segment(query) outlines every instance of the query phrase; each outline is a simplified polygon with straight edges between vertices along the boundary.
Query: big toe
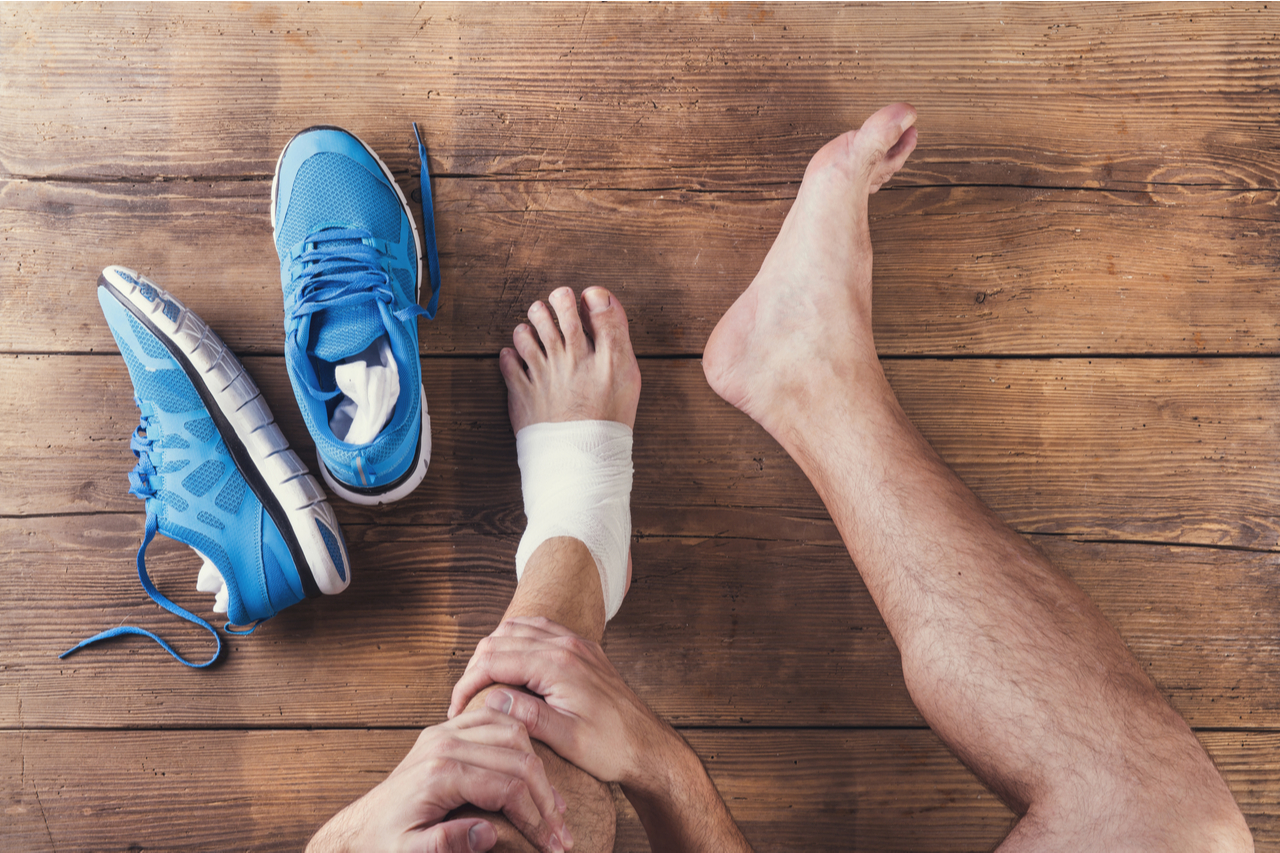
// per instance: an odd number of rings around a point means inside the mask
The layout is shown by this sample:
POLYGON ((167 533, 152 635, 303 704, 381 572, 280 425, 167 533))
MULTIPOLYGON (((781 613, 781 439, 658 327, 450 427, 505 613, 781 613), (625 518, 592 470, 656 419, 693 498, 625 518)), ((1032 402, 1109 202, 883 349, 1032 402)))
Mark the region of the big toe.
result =
POLYGON ((597 286, 592 286, 583 291, 582 300, 591 329, 592 337, 598 347, 630 346, 626 314, 618 300, 607 289, 597 286))
POLYGON ((916 111, 911 105, 904 103, 895 103, 882 108, 867 119, 857 133, 853 141, 853 149, 860 171, 867 175, 873 192, 899 170, 915 147, 917 133, 913 126, 916 120, 916 111))

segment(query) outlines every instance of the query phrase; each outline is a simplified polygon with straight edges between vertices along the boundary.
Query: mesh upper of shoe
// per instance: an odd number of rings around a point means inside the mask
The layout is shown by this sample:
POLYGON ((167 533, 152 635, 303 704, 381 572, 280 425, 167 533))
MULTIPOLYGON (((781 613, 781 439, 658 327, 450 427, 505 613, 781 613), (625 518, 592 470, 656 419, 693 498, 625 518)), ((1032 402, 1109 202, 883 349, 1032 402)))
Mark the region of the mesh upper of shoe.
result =
MULTIPOLYGON (((331 152, 320 152, 308 158, 299 168, 293 182, 288 209, 284 213, 276 244, 280 254, 287 253, 322 227, 339 223, 344 227, 358 228, 368 231, 376 238, 395 243, 402 237, 401 206, 393 190, 362 166, 343 155, 331 152), (342 187, 342 192, 332 192, 334 187, 342 187)), ((406 293, 406 298, 413 300, 415 295, 406 293)), ((286 285, 286 296, 292 292, 286 285)))
POLYGON ((147 498, 147 509, 157 516, 159 533, 195 548, 210 559, 224 577, 229 593, 229 617, 234 624, 248 624, 270 616, 305 597, 294 565, 276 571, 275 583, 268 583, 264 562, 277 562, 262 545, 267 526, 275 526, 237 468, 192 382, 163 345, 134 316, 112 299, 104 304, 104 311, 130 374, 146 428, 147 454, 156 471, 146 476, 155 496, 147 498))
MULTIPOLYGON (((283 257, 304 240, 323 238, 325 229, 339 222, 343 227, 366 230, 372 237, 392 243, 398 243, 403 237, 400 204, 394 192, 358 163, 338 153, 322 152, 309 157, 300 167, 294 180, 289 207, 285 212, 276 247, 283 257), (333 192, 334 187, 342 187, 342 192, 333 192)), ((362 350, 384 330, 376 306, 367 304, 345 310, 340 322, 315 322, 308 350, 324 360, 333 361, 362 350)), ((398 269, 394 278, 402 298, 414 300, 411 277, 406 270, 398 269)), ((358 240, 333 240, 325 244, 325 250, 336 251, 360 244, 358 240)), ((285 297, 293 296, 301 279, 295 276, 284 286, 285 297)))

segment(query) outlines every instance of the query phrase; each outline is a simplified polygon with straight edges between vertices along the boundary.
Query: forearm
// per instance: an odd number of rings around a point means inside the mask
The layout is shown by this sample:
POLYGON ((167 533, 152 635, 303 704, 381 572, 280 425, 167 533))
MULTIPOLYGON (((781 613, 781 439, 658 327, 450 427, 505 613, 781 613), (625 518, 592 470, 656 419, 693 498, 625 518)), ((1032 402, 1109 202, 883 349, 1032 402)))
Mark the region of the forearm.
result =
POLYGON ((734 821, 721 797, 697 756, 684 740, 669 727, 664 726, 664 748, 651 753, 654 759, 645 773, 633 780, 622 783, 622 790, 635 809, 647 834, 651 850, 690 853, 697 851, 712 851, 728 853, 751 853, 751 848, 734 821))
POLYGON ((306 853, 344 853, 357 849, 356 838, 359 826, 368 821, 368 816, 364 811, 364 799, 362 798, 350 804, 321 827, 310 840, 306 848, 306 853))

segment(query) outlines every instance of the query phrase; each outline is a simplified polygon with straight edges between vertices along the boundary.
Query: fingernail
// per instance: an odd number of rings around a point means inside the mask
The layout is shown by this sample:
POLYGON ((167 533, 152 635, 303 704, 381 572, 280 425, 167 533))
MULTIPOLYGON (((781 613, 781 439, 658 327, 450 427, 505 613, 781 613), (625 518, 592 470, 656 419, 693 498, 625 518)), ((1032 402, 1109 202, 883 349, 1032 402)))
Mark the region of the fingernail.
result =
POLYGON ((565 849, 559 838, 554 833, 550 839, 549 846, 552 852, 553 853, 565 853, 565 849))
POLYGON ((567 809, 567 804, 554 786, 552 786, 553 794, 557 809, 560 813, 564 813, 567 809))
POLYGON ((574 840, 566 823, 559 832, 565 846, 570 847, 574 844, 574 840))
POLYGON ((509 692, 499 690, 490 693, 486 700, 486 706, 492 709, 497 710, 504 714, 509 714, 513 704, 513 697, 509 692))
POLYGON ((611 300, 608 292, 601 288, 595 287, 586 290, 582 296, 588 308, 592 312, 596 312, 605 310, 610 306, 611 300))
POLYGON ((497 841, 496 832, 488 822, 481 822, 473 825, 468 832, 468 843, 471 851, 489 851, 497 841))

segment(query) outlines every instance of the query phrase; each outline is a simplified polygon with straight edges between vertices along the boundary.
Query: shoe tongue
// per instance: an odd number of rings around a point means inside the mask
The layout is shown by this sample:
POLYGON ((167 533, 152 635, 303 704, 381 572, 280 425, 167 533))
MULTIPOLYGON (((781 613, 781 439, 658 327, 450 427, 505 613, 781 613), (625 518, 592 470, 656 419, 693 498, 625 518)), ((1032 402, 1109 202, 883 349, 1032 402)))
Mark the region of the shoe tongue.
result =
POLYGON ((363 352, 380 336, 388 334, 375 301, 361 304, 317 311, 311 321, 314 332, 313 354, 324 361, 335 363, 363 352))

